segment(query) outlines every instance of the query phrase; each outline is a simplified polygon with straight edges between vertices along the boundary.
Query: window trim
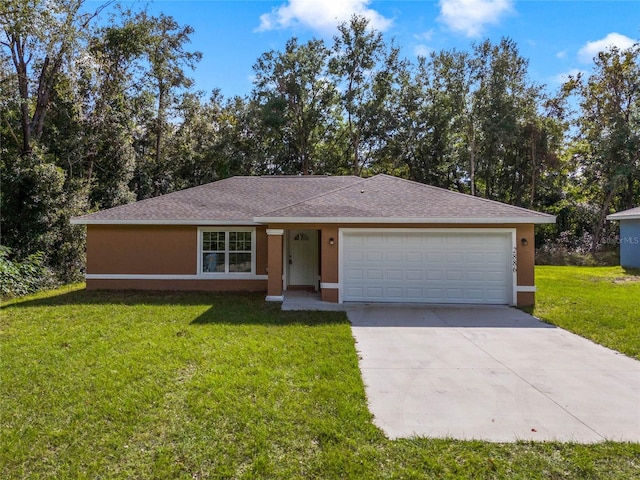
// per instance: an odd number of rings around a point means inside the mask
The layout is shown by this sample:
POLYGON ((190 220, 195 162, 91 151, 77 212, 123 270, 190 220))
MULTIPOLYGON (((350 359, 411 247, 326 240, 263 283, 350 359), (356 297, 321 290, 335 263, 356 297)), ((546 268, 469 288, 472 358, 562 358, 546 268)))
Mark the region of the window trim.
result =
POLYGON ((199 277, 221 279, 229 279, 256 278, 256 227, 242 227, 226 226, 224 227, 198 227, 197 232, 197 274, 199 277), (226 232, 225 239, 225 270, 228 270, 229 266, 230 251, 229 248, 229 232, 251 232, 251 272, 203 272, 203 232, 226 232))

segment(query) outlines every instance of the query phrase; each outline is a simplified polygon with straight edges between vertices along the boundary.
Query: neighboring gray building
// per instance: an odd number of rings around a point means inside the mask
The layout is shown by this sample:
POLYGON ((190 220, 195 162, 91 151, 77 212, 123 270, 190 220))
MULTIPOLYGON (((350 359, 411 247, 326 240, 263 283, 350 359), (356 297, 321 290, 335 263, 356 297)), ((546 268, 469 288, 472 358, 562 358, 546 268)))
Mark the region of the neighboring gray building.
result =
POLYGON ((630 268, 640 268, 640 207, 630 209, 606 216, 608 220, 620 221, 620 266, 630 268))

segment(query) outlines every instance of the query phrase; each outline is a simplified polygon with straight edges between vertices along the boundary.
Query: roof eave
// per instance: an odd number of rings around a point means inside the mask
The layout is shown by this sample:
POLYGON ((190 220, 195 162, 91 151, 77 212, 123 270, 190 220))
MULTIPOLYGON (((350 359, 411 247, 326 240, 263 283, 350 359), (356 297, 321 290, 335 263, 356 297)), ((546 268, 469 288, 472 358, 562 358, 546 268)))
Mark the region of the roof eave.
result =
POLYGON ((556 217, 550 215, 546 216, 522 217, 413 217, 408 217, 404 218, 396 217, 254 217, 254 223, 263 224, 298 223, 304 224, 317 223, 340 224, 376 223, 385 224, 552 224, 556 222, 556 217))
POLYGON ((606 217, 606 219, 611 221, 630 220, 635 220, 640 219, 640 214, 623 215, 617 214, 611 214, 606 217))
POLYGON ((244 225, 261 225, 251 220, 231 220, 209 219, 125 219, 95 219, 79 217, 74 217, 70 219, 70 223, 76 225, 193 225, 197 226, 204 225, 219 225, 223 226, 244 225))

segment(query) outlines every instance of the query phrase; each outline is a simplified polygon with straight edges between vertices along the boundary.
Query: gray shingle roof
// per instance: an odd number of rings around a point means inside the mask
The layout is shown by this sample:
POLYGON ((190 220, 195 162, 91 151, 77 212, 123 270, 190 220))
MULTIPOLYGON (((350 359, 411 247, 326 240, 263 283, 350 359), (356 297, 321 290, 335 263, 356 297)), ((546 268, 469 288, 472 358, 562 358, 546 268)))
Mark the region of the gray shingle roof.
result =
POLYGON ((264 214, 255 219, 259 222, 276 222, 280 220, 328 222, 350 222, 415 223, 419 222, 454 223, 555 223, 554 216, 506 204, 381 174, 344 187, 264 214))
POLYGON ((238 176, 223 180, 120 206, 72 219, 73 223, 83 224, 156 223, 208 224, 213 222, 242 223, 252 223, 255 216, 265 212, 285 206, 322 193, 326 193, 349 184, 361 181, 360 177, 350 176, 320 176, 292 177, 282 176, 248 177, 238 176))
POLYGON ((236 177, 71 219, 73 223, 88 224, 163 223, 198 224, 301 222, 353 223, 358 222, 405 223, 554 223, 554 216, 385 175, 377 175, 366 179, 351 176, 337 177, 324 176, 290 177, 277 176, 263 177, 236 177))
POLYGON ((611 214, 606 217, 609 220, 625 220, 640 219, 640 207, 636 207, 630 209, 615 213, 616 214, 611 214))

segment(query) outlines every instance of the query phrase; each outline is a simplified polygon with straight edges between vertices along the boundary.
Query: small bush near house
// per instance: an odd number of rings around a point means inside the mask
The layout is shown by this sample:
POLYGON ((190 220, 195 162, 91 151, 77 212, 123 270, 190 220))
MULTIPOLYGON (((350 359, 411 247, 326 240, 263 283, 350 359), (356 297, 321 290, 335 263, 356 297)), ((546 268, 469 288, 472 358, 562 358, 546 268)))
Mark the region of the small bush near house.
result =
POLYGON ((554 240, 545 242, 540 248, 536 249, 536 265, 543 265, 570 266, 615 266, 619 264, 619 251, 616 240, 608 237, 603 239, 600 243, 595 253, 591 251, 593 239, 590 233, 585 232, 582 236, 577 237, 568 231, 564 231, 554 240))
POLYGON ((11 249, 0 245, 0 296, 3 298, 9 298, 21 296, 32 293, 55 286, 56 282, 55 277, 49 268, 45 265, 43 252, 39 252, 30 255, 22 261, 16 261, 11 259, 11 249))

